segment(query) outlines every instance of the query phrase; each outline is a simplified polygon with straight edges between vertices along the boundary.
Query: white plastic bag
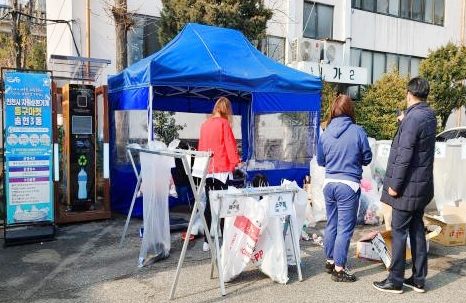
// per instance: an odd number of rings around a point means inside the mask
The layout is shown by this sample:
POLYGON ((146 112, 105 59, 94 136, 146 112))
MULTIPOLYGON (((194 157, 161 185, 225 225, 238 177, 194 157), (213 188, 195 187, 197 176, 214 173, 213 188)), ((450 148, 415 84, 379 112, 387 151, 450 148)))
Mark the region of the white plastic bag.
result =
POLYGON ((285 243, 283 237, 283 224, 281 221, 280 217, 267 217, 267 225, 263 233, 260 237, 254 249, 251 259, 254 264, 265 274, 270 277, 273 281, 284 284, 288 281, 288 268, 286 254, 285 243))
MULTIPOLYGON (((204 235, 205 233, 202 221, 200 215, 200 213, 204 213, 205 208, 206 204, 206 198, 205 191, 203 188, 201 194, 199 204, 200 208, 200 212, 196 212, 191 232, 192 235, 200 235, 198 234, 204 235)), ((194 208, 193 211, 195 211, 194 208)))
POLYGON ((381 208, 381 204, 380 200, 381 194, 378 193, 377 186, 378 186, 375 180, 369 180, 363 178, 361 181, 361 194, 359 204, 358 214, 357 219, 357 224, 376 225, 382 224, 383 216, 381 208))
POLYGON ((311 168, 311 185, 312 203, 312 207, 315 221, 318 222, 327 220, 326 215, 325 200, 323 192, 323 185, 325 177, 325 168, 318 165, 317 162, 316 157, 313 157, 310 164, 311 168))
POLYGON ((221 256, 224 281, 226 282, 230 281, 240 274, 245 268, 249 262, 253 254, 253 250, 260 236, 265 229, 267 220, 267 204, 264 200, 258 201, 249 197, 240 197, 237 199, 246 199, 245 204, 244 215, 230 217, 226 217, 224 221, 224 228, 223 243, 221 249, 221 256))

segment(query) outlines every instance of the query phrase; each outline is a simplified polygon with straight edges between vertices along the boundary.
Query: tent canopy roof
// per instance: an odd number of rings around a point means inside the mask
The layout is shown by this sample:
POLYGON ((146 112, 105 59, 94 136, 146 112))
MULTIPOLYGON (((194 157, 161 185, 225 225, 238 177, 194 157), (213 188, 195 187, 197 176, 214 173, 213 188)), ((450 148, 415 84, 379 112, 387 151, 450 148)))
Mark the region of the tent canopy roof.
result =
POLYGON ((109 93, 115 93, 127 90, 135 90, 152 86, 154 91, 154 96, 173 96, 180 95, 211 99, 213 96, 233 94, 239 97, 255 92, 268 93, 320 94, 322 86, 320 78, 288 67, 269 58, 256 49, 246 38, 242 33, 236 30, 192 23, 188 23, 178 35, 161 50, 135 63, 118 74, 108 78, 109 93))

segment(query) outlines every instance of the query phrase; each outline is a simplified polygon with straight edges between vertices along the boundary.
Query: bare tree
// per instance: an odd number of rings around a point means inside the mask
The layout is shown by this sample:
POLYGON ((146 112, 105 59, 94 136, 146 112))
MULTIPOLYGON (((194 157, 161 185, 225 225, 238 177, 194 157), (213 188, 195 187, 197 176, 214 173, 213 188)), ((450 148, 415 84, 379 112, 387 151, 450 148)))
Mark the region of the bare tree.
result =
POLYGON ((116 38, 116 68, 117 72, 119 72, 126 68, 128 63, 127 56, 127 34, 129 30, 133 24, 133 20, 127 10, 127 0, 115 0, 115 4, 111 7, 111 11, 115 22, 116 38))
POLYGON ((22 48, 21 39, 22 41, 22 36, 20 33, 19 29, 21 17, 21 15, 19 12, 19 6, 17 0, 13 0, 13 10, 11 11, 12 21, 12 29, 13 41, 15 53, 15 65, 16 69, 21 67, 22 48))
POLYGON ((4 17, 7 20, 11 20, 11 35, 4 33, 0 33, 0 61, 2 65, 11 66, 18 68, 41 69, 45 68, 45 19, 38 16, 38 11, 34 15, 35 4, 30 0, 24 5, 18 3, 18 0, 12 0, 12 6, 4 17))

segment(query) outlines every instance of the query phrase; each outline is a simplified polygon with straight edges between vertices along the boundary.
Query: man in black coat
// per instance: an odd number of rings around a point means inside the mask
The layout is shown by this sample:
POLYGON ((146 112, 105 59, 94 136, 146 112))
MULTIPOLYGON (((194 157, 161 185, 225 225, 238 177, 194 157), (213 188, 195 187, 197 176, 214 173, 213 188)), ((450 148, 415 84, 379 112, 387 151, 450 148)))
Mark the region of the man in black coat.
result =
POLYGON ((410 80, 407 86, 407 108, 402 118, 392 143, 387 165, 386 173, 383 183, 383 190, 381 201, 392 207, 392 258, 388 278, 380 282, 374 282, 372 286, 381 291, 396 293, 403 293, 403 285, 417 292, 424 292, 427 272, 427 248, 423 218, 425 208, 434 197, 433 174, 433 166, 435 145, 436 123, 435 114, 426 102, 430 90, 429 83, 425 79, 417 77, 410 80), (406 244, 408 234, 410 242, 412 255, 412 274, 410 278, 404 279, 406 244))

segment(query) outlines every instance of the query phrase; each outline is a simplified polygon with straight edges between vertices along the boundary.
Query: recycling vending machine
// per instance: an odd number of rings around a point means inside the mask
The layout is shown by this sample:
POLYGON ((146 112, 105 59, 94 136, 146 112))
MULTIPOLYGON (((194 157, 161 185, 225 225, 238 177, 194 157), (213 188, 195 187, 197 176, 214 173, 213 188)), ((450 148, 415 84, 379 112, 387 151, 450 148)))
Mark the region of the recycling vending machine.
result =
POLYGON ((62 88, 62 113, 63 117, 62 160, 62 197, 61 201, 67 212, 75 212, 90 211, 94 210, 95 206, 96 154, 96 135, 95 118, 96 114, 95 97, 95 89, 93 85, 79 84, 68 84, 62 88))

